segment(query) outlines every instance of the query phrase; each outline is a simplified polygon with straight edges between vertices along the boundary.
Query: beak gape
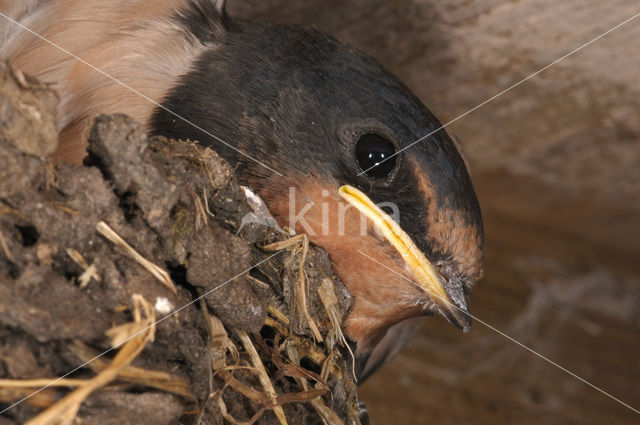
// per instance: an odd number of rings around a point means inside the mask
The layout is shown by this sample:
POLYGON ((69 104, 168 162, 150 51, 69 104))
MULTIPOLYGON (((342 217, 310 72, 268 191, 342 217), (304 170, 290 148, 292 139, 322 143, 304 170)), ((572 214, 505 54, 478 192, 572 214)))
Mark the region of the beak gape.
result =
POLYGON ((361 191, 351 185, 344 185, 339 188, 339 194, 344 201, 354 206, 369 219, 380 233, 396 250, 400 255, 413 274, 413 282, 425 291, 437 306, 440 313, 452 324, 467 333, 471 324, 462 284, 458 278, 445 279, 436 269, 412 240, 408 234, 387 214, 375 204, 361 191))

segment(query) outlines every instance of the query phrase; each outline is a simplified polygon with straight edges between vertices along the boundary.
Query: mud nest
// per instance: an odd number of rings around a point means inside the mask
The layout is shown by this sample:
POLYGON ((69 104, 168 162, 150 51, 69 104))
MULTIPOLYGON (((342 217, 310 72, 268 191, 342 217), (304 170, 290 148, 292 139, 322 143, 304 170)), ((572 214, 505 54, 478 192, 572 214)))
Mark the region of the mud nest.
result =
POLYGON ((352 299, 334 274, 326 252, 311 246, 303 235, 296 236, 246 219, 264 213, 256 198, 240 186, 230 166, 213 151, 195 143, 147 137, 142 127, 125 115, 96 116, 88 136, 90 153, 83 166, 51 163, 46 157, 58 146, 55 113, 58 97, 50 88, 1 63, 0 68, 0 379, 0 424, 28 423, 33 424, 216 424, 231 423, 358 424, 356 390, 351 369, 353 363, 339 325, 352 299))

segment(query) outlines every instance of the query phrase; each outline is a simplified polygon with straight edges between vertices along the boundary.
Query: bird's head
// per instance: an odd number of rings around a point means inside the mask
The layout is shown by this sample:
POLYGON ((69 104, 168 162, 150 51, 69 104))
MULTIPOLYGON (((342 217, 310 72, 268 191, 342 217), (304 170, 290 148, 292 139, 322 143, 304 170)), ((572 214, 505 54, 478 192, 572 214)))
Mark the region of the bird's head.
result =
POLYGON ((296 27, 225 21, 222 26, 203 30, 205 19, 193 18, 204 11, 196 10, 182 17, 193 34, 197 34, 207 47, 162 105, 233 145, 247 156, 228 148, 198 130, 158 109, 151 124, 155 133, 194 139, 215 149, 237 166, 240 180, 260 194, 281 226, 287 226, 308 234, 311 241, 327 250, 336 271, 355 299, 344 325, 345 335, 356 343, 358 355, 366 357, 390 326, 408 318, 437 312, 464 331, 470 326, 466 300, 467 292, 482 275, 483 229, 479 206, 464 162, 452 141, 433 114, 398 80, 369 56, 320 32, 296 27), (416 140, 433 132, 430 136, 412 146, 416 140), (254 160, 280 173, 274 173, 254 160))

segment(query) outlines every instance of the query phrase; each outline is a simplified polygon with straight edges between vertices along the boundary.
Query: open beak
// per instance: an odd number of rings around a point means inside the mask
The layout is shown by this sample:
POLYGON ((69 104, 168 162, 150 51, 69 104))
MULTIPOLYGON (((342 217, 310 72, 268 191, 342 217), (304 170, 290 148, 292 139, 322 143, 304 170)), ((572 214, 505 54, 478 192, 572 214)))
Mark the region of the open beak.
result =
POLYGON ((408 235, 392 218, 376 205, 361 191, 350 185, 344 185, 339 188, 339 194, 343 200, 354 206, 367 217, 401 256, 413 274, 415 283, 426 292, 438 307, 441 314, 452 324, 465 332, 469 331, 471 322, 466 303, 462 285, 457 281, 445 279, 434 267, 408 235))

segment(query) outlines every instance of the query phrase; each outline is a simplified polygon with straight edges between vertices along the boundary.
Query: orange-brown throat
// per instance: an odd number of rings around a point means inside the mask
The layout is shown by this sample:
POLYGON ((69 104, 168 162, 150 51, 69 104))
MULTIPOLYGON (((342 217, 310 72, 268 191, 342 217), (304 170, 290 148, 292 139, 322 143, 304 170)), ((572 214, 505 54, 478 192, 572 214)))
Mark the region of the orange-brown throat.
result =
POLYGON ((345 334, 352 340, 358 342, 358 350, 368 350, 380 340, 388 328, 402 320, 424 314, 424 303, 428 298, 423 290, 402 277, 413 278, 403 259, 385 238, 377 234, 371 223, 354 207, 341 199, 336 185, 325 180, 301 176, 296 179, 268 183, 258 191, 281 226, 290 226, 298 233, 306 233, 312 243, 325 249, 331 257, 335 273, 345 284, 352 295, 354 301, 344 323, 345 334), (371 257, 385 266, 376 265, 371 257))

